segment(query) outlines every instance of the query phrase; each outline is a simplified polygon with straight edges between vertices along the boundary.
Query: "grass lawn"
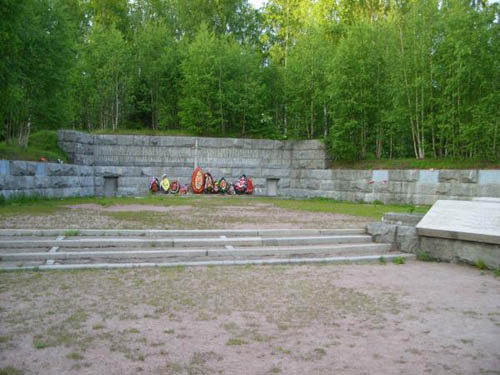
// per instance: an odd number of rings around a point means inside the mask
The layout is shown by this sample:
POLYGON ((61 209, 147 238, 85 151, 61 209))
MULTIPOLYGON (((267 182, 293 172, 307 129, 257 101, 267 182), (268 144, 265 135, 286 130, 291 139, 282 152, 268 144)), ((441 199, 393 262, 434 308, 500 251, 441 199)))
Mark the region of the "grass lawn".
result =
POLYGON ((181 196, 149 195, 144 197, 100 198, 78 198, 56 199, 45 199, 38 197, 20 197, 1 202, 0 207, 0 216, 20 215, 24 214, 37 215, 50 214, 59 210, 63 210, 65 206, 83 204, 96 204, 105 207, 120 205, 186 206, 191 206, 201 209, 208 209, 218 207, 229 207, 262 204, 292 211, 302 211, 351 215, 376 219, 381 219, 384 214, 389 212, 414 213, 425 213, 430 207, 426 206, 372 204, 334 201, 330 199, 315 198, 311 199, 300 199, 236 196, 181 196))

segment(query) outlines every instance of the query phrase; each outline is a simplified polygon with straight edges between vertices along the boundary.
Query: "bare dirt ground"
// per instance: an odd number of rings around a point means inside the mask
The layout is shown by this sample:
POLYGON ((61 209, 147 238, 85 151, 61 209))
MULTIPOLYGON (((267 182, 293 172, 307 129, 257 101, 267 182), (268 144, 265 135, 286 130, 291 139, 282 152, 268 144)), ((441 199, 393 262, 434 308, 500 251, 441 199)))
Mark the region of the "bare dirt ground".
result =
POLYGON ((50 214, 36 215, 30 215, 0 216, 0 228, 33 228, 48 229, 52 228, 85 229, 101 228, 114 229, 243 229, 266 228, 270 229, 293 228, 361 228, 374 219, 363 217, 328 213, 300 212, 283 209, 270 204, 261 203, 238 205, 205 205, 197 205, 159 206, 147 205, 126 205, 106 207, 94 204, 69 205, 50 214))
MULTIPOLYGON (((500 277, 468 266, 413 261, 406 264, 269 266, 40 272, 0 272, 0 375, 41 374, 118 374, 198 375, 203 374, 255 375, 263 374, 454 374, 500 374, 500 277)), ((247 228, 359 228, 373 219, 336 214, 289 211, 266 204, 246 204, 216 205, 203 201, 201 205, 155 206, 116 206, 84 205, 68 207, 50 213, 7 215, 0 217, 0 228, 151 228, 174 229, 247 228)))
POLYGON ((491 273, 466 266, 415 261, 402 265, 320 265, 108 270, 68 272, 17 272, 0 274, 0 374, 279 374, 500 374, 500 279, 491 273))

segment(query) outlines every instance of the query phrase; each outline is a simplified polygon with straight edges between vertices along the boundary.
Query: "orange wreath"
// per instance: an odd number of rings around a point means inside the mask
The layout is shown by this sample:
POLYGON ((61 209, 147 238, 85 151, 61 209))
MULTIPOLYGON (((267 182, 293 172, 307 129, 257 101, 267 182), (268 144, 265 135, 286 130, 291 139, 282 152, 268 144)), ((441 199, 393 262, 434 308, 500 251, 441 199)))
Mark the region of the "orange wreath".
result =
POLYGON ((197 167, 194 171, 192 175, 192 189, 195 194, 200 194, 203 192, 205 181, 204 173, 200 167, 197 167))

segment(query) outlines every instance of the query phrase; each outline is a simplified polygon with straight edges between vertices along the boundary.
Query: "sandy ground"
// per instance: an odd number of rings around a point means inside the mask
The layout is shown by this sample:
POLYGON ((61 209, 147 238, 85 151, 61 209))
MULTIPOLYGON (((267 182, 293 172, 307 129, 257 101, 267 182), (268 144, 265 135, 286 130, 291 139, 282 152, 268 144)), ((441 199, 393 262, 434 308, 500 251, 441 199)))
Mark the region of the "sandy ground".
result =
POLYGON ((500 374, 500 279, 491 273, 466 266, 415 261, 402 265, 321 265, 117 270, 65 272, 20 272, 0 274, 0 374, 7 374, 285 374, 500 374))
POLYGON ((51 214, 31 215, 0 216, 0 228, 46 228, 91 229, 95 228, 112 229, 243 229, 266 228, 270 229, 301 228, 362 228, 373 219, 348 215, 343 215, 328 213, 318 213, 303 211, 292 211, 279 208, 271 204, 252 203, 243 205, 215 205, 203 206, 186 205, 174 206, 126 205, 105 207, 94 204, 86 204, 67 206, 51 214))

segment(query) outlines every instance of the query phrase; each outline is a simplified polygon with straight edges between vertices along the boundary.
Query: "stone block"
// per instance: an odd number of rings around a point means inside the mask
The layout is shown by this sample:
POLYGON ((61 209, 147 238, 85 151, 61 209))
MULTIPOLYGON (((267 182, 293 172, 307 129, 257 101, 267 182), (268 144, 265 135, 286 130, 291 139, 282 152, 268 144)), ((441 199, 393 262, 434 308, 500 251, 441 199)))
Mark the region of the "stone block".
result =
POLYGON ((479 184, 483 185, 484 184, 495 184, 500 191, 500 170, 481 170, 478 172, 479 176, 479 184))
POLYGON ((373 241, 377 243, 390 243, 394 245, 396 242, 396 225, 379 222, 375 222, 371 223, 368 223, 366 227, 367 233, 372 236, 373 241))
POLYGON ((439 175, 439 182, 450 182, 471 183, 478 183, 478 170, 440 170, 439 175))
POLYGON ((387 182, 389 179, 389 171, 387 170, 373 170, 372 175, 371 181, 372 181, 375 183, 387 183, 387 182))
POLYGON ((326 156, 324 152, 322 151, 316 150, 312 150, 296 151, 294 150, 292 154, 292 158, 295 159, 314 159, 325 160, 326 156))
POLYGON ((420 250, 428 252, 433 258, 445 261, 456 262, 463 262, 473 264, 480 260, 484 262, 486 266, 492 269, 500 269, 500 257, 497 255, 500 254, 500 245, 496 244, 483 243, 431 237, 420 237, 420 250))
POLYGON ((373 192, 376 193, 382 193, 391 192, 400 193, 401 189, 402 183, 397 181, 391 181, 387 182, 387 180, 383 180, 385 181, 378 182, 374 182, 370 184, 373 192))
POLYGON ((306 170, 304 174, 306 178, 315 179, 325 181, 331 181, 332 177, 332 171, 328 169, 314 169, 310 170, 306 170))
POLYGON ((37 189, 42 189, 49 188, 51 185, 51 181, 52 177, 46 176, 34 176, 32 182, 32 188, 37 189))
POLYGON ((261 176, 264 178, 289 178, 292 172, 288 169, 268 168, 262 168, 261 171, 261 176))
POLYGON ((388 174, 388 178, 391 182, 392 181, 415 182, 419 180, 420 175, 420 171, 418 170, 389 170, 388 174))
POLYGON ((476 195, 479 196, 500 197, 500 185, 492 184, 478 184, 476 192, 476 195))
POLYGON ((420 244, 419 237, 416 230, 415 226, 398 226, 397 231, 396 241, 398 245, 399 250, 405 252, 413 253, 417 254, 420 250, 420 244))
POLYGON ((323 169, 327 167, 327 161, 325 160, 311 159, 295 159, 294 161, 293 159, 291 165, 295 168, 317 169, 323 169))
POLYGON ((463 241, 483 242, 487 243, 500 244, 500 211, 497 203, 486 202, 438 200, 427 213, 417 226, 418 234, 422 236, 465 240, 463 241))
POLYGON ((10 162, 10 174, 14 176, 34 176, 36 173, 37 167, 37 163, 35 162, 30 162, 14 160, 10 162))
POLYGON ((373 190, 373 186, 370 184, 364 181, 352 181, 348 183, 348 187, 347 191, 354 192, 354 193, 361 192, 370 192, 373 190))
POLYGON ((113 135, 96 135, 95 138, 95 144, 99 146, 108 145, 116 145, 118 142, 118 137, 113 135))
POLYGON ((0 176, 3 176, 10 175, 10 164, 9 160, 0 160, 0 176))
POLYGON ((368 170, 341 170, 337 169, 332 171, 332 178, 336 180, 352 181, 355 180, 364 180, 367 182, 371 181, 372 173, 372 171, 368 170))
POLYGON ((420 170, 419 173, 419 177, 418 182, 422 184, 433 185, 433 184, 437 184, 439 181, 439 175, 440 175, 439 171, 435 170, 420 170))
POLYGON ((296 141, 292 143, 294 152, 295 151, 314 150, 320 150, 324 151, 325 149, 325 145, 323 142, 316 140, 306 140, 304 141, 296 141))
POLYGON ((334 188, 335 184, 331 181, 327 181, 329 180, 322 182, 324 181, 319 182, 319 189, 326 192, 334 190, 334 188))

